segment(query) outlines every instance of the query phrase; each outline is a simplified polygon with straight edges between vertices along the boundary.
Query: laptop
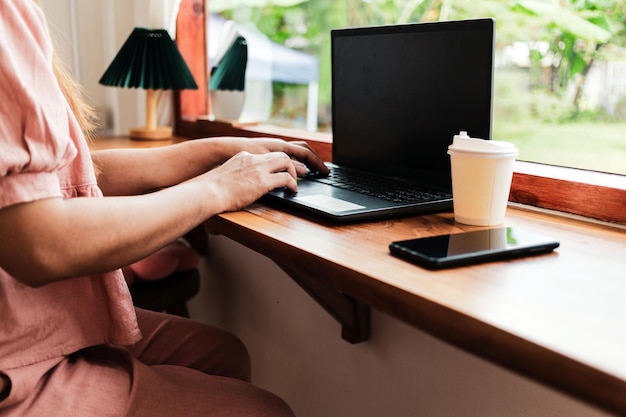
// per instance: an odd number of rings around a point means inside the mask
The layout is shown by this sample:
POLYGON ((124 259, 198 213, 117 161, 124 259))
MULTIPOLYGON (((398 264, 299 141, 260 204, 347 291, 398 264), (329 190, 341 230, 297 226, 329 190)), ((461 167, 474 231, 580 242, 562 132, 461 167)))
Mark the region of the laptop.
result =
POLYGON ((337 222, 363 221, 448 210, 452 208, 450 163, 447 149, 455 135, 464 130, 472 137, 491 139, 495 23, 493 19, 481 19, 341 29, 331 30, 332 94, 332 119, 333 139, 331 176, 323 177, 312 173, 299 180, 297 194, 281 188, 267 194, 265 201, 274 202, 297 208, 296 212, 337 222), (366 184, 350 185, 346 177, 358 176, 366 184), (377 176, 378 180, 370 180, 369 176, 377 176))

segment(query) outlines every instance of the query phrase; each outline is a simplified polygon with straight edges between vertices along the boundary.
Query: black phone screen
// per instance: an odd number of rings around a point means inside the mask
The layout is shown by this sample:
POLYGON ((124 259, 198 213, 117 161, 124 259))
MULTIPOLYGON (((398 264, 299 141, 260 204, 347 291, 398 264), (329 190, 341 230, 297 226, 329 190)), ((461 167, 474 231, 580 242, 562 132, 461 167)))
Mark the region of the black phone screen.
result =
POLYGON ((558 247, 559 242, 551 238, 536 233, 513 227, 501 227, 475 231, 421 238, 392 242, 389 246, 390 252, 395 255, 428 268, 442 268, 523 256, 548 252, 558 247))

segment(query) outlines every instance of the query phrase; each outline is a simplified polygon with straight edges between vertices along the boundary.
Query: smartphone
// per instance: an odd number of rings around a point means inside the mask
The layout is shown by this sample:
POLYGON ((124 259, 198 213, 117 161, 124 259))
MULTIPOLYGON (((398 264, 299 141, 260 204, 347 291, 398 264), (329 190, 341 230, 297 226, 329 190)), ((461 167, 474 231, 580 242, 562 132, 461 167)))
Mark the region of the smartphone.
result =
POLYGON ((492 261, 532 255, 550 252, 560 245, 558 241, 546 236, 514 227, 500 227, 474 231, 405 240, 392 242, 389 246, 390 252, 394 255, 429 269, 439 269, 492 261))

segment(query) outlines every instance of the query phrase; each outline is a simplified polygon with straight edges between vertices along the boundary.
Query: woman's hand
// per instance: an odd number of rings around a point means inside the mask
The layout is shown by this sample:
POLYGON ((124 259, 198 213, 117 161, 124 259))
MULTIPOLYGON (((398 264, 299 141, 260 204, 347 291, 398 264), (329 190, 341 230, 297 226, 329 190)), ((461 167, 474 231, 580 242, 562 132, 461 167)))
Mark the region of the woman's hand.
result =
POLYGON ((230 211, 242 209, 272 190, 278 188, 285 187, 293 191, 297 191, 297 183, 296 178, 298 174, 304 174, 305 168, 302 163, 293 161, 285 152, 268 152, 257 154, 244 151, 237 154, 220 166, 198 177, 196 181, 205 181, 213 190, 214 201, 209 202, 213 205, 218 204, 212 208, 217 212, 230 211))
POLYGON ((307 166, 312 171, 328 175, 328 169, 319 157, 309 146, 305 141, 285 141, 281 139, 269 138, 251 138, 229 137, 222 138, 216 138, 220 143, 224 153, 223 156, 227 159, 236 154, 243 151, 253 154, 264 154, 270 152, 283 152, 295 161, 299 161, 301 164, 294 164, 298 175, 304 174, 307 166))

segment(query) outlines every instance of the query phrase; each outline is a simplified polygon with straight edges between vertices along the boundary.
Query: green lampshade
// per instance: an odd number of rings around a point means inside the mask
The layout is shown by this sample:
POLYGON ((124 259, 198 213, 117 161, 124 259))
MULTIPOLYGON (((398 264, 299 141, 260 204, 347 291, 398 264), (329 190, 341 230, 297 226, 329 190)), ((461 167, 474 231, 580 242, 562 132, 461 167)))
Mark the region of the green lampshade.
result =
POLYGON ((135 28, 99 81, 103 85, 120 87, 164 90, 198 89, 198 87, 189 69, 174 42, 166 30, 158 29, 135 28))
POLYGON ((246 39, 241 36, 237 37, 222 58, 212 70, 209 87, 210 90, 228 90, 243 91, 245 83, 245 75, 248 58, 248 51, 246 39))

